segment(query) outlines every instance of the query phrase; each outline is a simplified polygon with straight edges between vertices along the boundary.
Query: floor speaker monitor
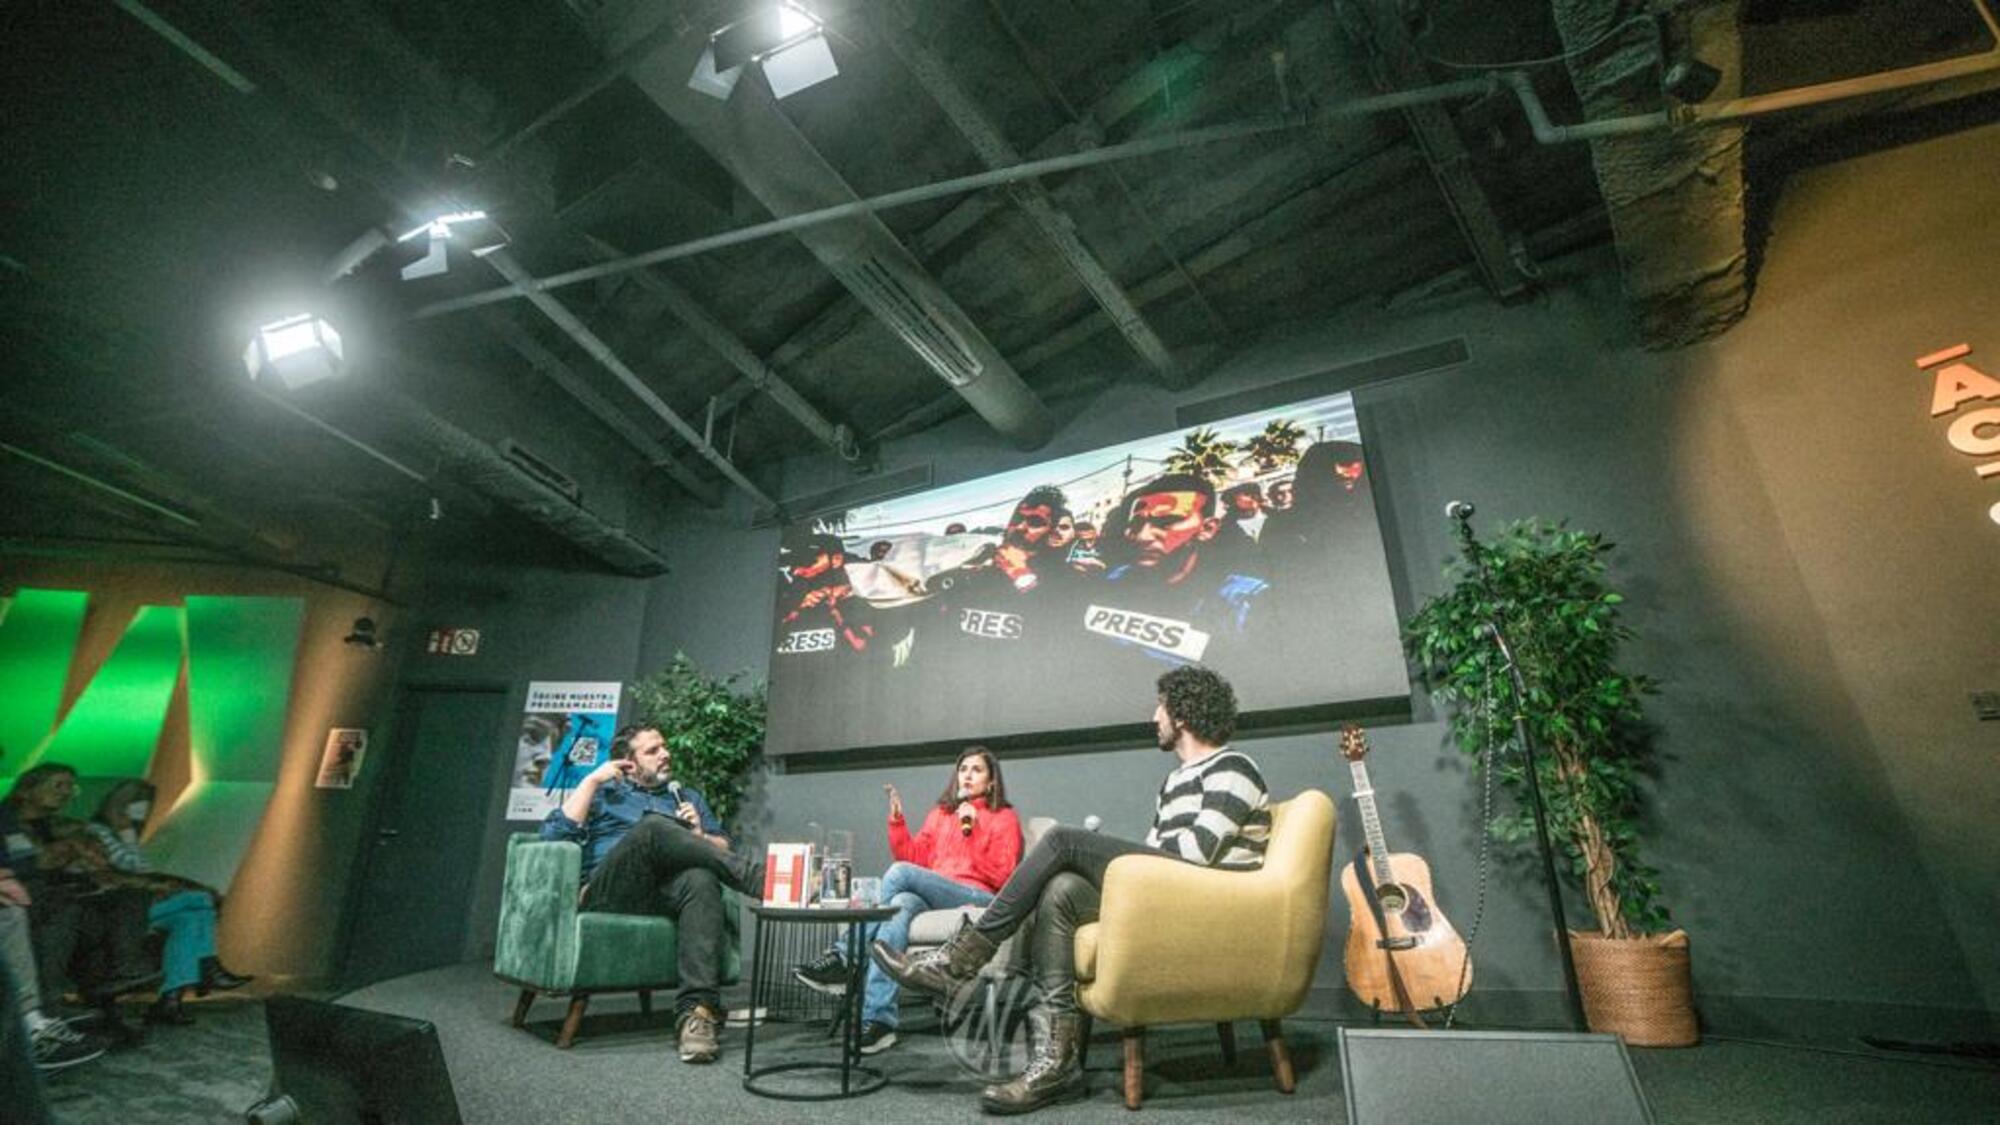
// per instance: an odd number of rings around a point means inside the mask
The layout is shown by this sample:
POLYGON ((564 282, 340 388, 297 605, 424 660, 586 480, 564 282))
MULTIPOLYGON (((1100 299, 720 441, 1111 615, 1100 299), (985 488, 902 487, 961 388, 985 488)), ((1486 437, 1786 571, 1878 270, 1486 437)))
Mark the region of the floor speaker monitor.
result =
POLYGON ((1653 1120, 1622 1041, 1614 1035, 1535 1032, 1432 1031, 1341 1028, 1338 1045, 1349 1125, 1652 1125, 1653 1120))

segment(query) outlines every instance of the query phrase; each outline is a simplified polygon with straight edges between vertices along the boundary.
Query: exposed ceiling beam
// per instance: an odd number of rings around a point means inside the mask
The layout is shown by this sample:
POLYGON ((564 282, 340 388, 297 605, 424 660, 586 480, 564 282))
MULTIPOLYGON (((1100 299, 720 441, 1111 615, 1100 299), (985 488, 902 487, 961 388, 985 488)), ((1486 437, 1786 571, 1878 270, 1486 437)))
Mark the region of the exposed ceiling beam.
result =
MULTIPOLYGON (((1515 259, 1513 243, 1474 172, 1470 157, 1448 111, 1439 104, 1409 106, 1403 115, 1472 254, 1481 280, 1496 299, 1515 300, 1531 289, 1531 279, 1515 259)), ((1349 29, 1364 43, 1369 55, 1371 76, 1378 91, 1422 88, 1432 81, 1404 18, 1401 0, 1345 0, 1339 5, 1349 29)))
MULTIPOLYGON (((1169 349, 1110 272, 1080 237, 1074 219, 1060 208, 1039 180, 1015 184, 1008 190, 1017 205, 1050 244, 1111 321, 1161 381, 1174 388, 1185 384, 1185 375, 1169 349)), ((871 27, 891 47, 989 169, 1022 163, 1024 159, 953 76, 941 56, 922 40, 916 28, 920 13, 905 1, 891 5, 875 4, 866 8, 871 27)))
MULTIPOLYGON (((701 340, 739 372, 747 384, 771 397, 780 407, 828 449, 851 461, 860 454, 850 428, 833 422, 812 405, 691 294, 656 269, 643 269, 632 273, 638 285, 662 299, 670 311, 701 340)), ((584 234, 580 237, 601 259, 623 258, 624 252, 595 236, 584 234)))
MULTIPOLYGON (((851 221, 804 226, 791 233, 920 360, 958 393, 1001 434, 1024 448, 1038 447, 1053 432, 1055 420, 999 350, 909 248, 878 217, 858 207, 851 221)), ((864 203, 856 192, 779 109, 778 101, 755 68, 748 69, 726 101, 691 91, 686 83, 707 40, 691 34, 634 67, 632 77, 641 89, 780 220, 864 203)))
POLYGON ((718 507, 722 499, 715 485, 683 464, 669 449, 591 385, 587 379, 502 310, 483 310, 481 318, 488 330, 534 368, 556 384, 654 466, 661 469, 705 506, 718 507))
POLYGON ((504 248, 484 256, 503 277, 526 293, 528 301, 618 380, 635 397, 740 490, 762 508, 776 508, 776 502, 746 476, 635 373, 603 340, 552 294, 542 291, 530 273, 504 248))

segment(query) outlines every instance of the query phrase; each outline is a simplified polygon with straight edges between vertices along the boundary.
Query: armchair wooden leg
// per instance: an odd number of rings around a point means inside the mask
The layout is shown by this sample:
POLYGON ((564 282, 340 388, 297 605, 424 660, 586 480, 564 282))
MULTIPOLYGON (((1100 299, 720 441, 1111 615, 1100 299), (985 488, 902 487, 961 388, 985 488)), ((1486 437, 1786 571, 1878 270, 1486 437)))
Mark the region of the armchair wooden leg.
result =
POLYGON ((652 1013, 652 991, 648 989, 639 990, 638 996, 640 1011, 643 1016, 651 1017, 652 1013))
POLYGON ((525 988, 521 990, 512 1015, 511 1026, 518 1029, 524 1026, 529 1011, 536 995, 534 990, 525 988))
POLYGON ((1126 1107, 1131 1111, 1141 1108, 1143 1097, 1144 1027, 1127 1027, 1122 1030, 1124 1053, 1124 1095, 1126 1107))
POLYGON ((560 1049, 567 1049, 571 1047, 579 1029, 581 1020, 589 1001, 589 996, 586 992, 572 995, 564 1022, 555 1045, 560 1049))
POLYGON ((1236 1060, 1236 1044, 1233 1024, 1225 1021, 1216 1024, 1220 1042, 1223 1061, 1226 1066, 1234 1067, 1236 1060))
POLYGON ((1272 1064, 1275 1082, 1280 1093, 1291 1094, 1295 1091, 1295 1078, 1291 1059, 1283 1037, 1279 1020, 1262 1020, 1259 1025, 1266 1040, 1272 1064))

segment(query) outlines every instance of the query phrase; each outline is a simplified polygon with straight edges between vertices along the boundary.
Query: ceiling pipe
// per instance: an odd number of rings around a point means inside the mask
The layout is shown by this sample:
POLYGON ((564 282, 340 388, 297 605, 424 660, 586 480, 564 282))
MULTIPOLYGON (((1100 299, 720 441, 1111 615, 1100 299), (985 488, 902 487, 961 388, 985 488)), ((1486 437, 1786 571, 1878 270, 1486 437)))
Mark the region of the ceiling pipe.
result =
MULTIPOLYGON (((804 212, 598 264, 531 280, 536 291, 544 292, 658 264, 904 206, 1077 169, 1198 146, 1305 128, 1342 118, 1394 112, 1413 106, 1489 96, 1495 88, 1491 81, 1467 79, 1414 90, 1355 99, 1322 108, 1307 115, 1259 119, 1171 133, 1018 164, 804 212)), ((521 285, 509 285, 420 306, 412 317, 424 319, 527 296, 529 290, 521 285)))
POLYGON ((200 528, 202 524, 200 520, 180 510, 152 500, 75 468, 0 440, 0 450, 163 517, 190 528, 200 528))
MULTIPOLYGON (((1563 125, 1554 124, 1526 72, 1506 71, 1486 80, 1463 80, 1356 99, 1320 108, 1309 115, 1257 120, 1176 132, 1028 162, 892 192, 698 238, 615 260, 530 280, 536 291, 547 291, 876 212, 1049 175, 1181 149, 1309 127, 1332 119, 1403 111, 1408 108, 1487 96, 1503 86, 1515 95, 1539 143, 1549 145, 1647 133, 1669 128, 1723 126, 1774 113, 1917 87, 2000 70, 2000 46, 1984 54, 1813 86, 1660 112, 1563 125)), ((417 309, 412 317, 422 320, 529 295, 524 285, 509 285, 432 303, 417 309)), ((1992 27, 1994 18, 1982 8, 1982 16, 1992 27)))

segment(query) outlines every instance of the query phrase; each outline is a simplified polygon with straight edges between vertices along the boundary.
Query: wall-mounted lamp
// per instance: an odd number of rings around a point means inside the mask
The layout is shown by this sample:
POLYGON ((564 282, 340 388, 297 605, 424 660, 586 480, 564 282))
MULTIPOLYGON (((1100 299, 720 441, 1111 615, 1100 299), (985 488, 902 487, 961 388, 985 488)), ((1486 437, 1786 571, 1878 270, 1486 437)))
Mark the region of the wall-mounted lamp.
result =
POLYGON ((355 619, 351 631, 342 641, 346 645, 378 651, 383 645, 376 632, 376 624, 372 618, 364 616, 355 619))

